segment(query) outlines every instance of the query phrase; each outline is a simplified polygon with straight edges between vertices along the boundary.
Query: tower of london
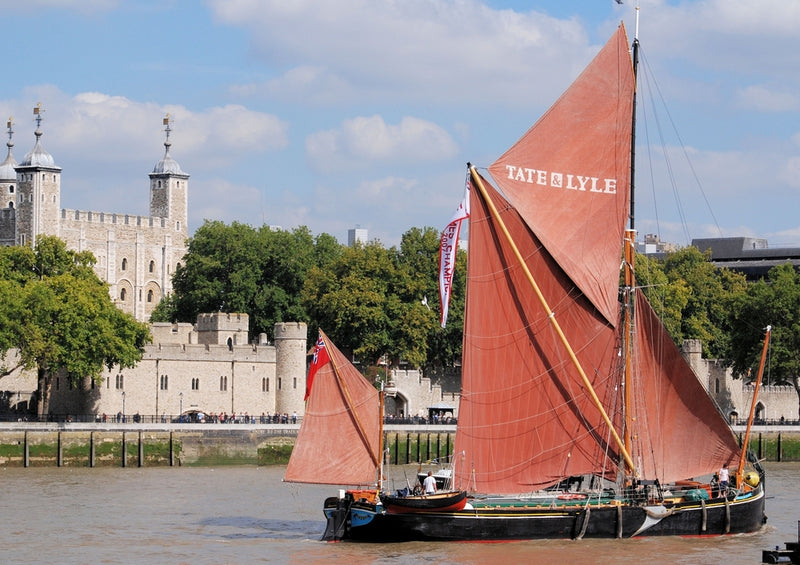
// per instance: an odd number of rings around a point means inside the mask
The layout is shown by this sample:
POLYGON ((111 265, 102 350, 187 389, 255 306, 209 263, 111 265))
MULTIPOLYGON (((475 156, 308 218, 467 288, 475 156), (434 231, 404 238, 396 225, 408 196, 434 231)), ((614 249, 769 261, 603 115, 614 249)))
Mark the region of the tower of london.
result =
POLYGON ((123 213, 61 209, 62 169, 43 147, 42 112, 38 105, 34 110, 36 125, 34 146, 18 164, 13 155, 13 122, 8 120, 8 152, 5 160, 0 166, 0 193, 4 206, 0 212, 0 245, 34 245, 38 235, 52 235, 63 239, 69 248, 79 251, 91 251, 97 260, 95 270, 98 276, 109 284, 111 297, 120 309, 131 314, 139 321, 146 321, 161 298, 171 292, 171 277, 186 252, 189 176, 170 155, 170 117, 163 118, 165 137, 163 157, 157 161, 149 177, 150 216, 142 216, 123 213))

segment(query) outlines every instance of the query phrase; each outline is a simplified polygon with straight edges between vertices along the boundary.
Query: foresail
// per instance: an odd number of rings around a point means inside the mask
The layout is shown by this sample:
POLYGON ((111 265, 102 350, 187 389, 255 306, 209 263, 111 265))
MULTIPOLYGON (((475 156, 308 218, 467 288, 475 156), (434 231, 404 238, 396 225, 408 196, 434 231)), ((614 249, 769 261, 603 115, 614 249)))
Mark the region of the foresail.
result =
MULTIPOLYGON (((617 472, 618 452, 599 413, 591 401, 578 374, 554 332, 548 316, 536 298, 497 221, 491 215, 477 188, 472 188, 467 277, 468 296, 464 326, 461 399, 455 449, 455 469, 458 487, 493 493, 520 493, 550 485, 565 477, 587 473, 611 475, 617 472)), ((573 347, 604 406, 619 407, 617 381, 618 347, 615 329, 584 296, 559 266, 520 217, 484 178, 484 185, 499 211, 502 221, 548 300, 565 332, 574 337, 573 347)))
POLYGON ((618 322, 618 289, 621 242, 629 208, 631 153, 632 108, 635 83, 625 28, 620 25, 616 33, 563 95, 532 128, 489 168, 496 185, 517 210, 557 262, 612 325, 618 322))
POLYGON ((379 392, 359 372, 325 335, 320 332, 331 360, 317 370, 310 393, 299 433, 288 464, 284 480, 290 482, 342 485, 372 485, 376 483, 380 452, 380 407, 379 392))
POLYGON ((659 479, 662 483, 710 474, 721 468, 722 464, 734 464, 740 452, 735 436, 704 388, 673 342, 642 292, 637 292, 635 306, 636 315, 635 346, 636 354, 633 358, 633 410, 636 419, 632 421, 631 437, 636 438, 633 449, 641 478, 659 479))

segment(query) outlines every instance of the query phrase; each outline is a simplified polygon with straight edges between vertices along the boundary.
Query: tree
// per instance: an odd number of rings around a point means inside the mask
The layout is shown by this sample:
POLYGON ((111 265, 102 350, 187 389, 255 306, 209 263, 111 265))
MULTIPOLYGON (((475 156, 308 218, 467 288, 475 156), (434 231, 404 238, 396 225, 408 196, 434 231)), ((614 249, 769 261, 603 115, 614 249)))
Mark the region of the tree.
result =
POLYGON ((728 314, 732 306, 745 291, 747 284, 744 276, 733 271, 716 267, 709 261, 709 256, 690 246, 667 254, 662 262, 639 255, 636 259, 637 285, 643 288, 675 343, 679 345, 686 339, 698 339, 702 341, 704 354, 711 357, 722 357, 727 350, 730 327, 728 314))
POLYGON ((726 359, 733 369, 734 376, 755 375, 760 361, 766 326, 772 325, 769 369, 772 382, 792 383, 800 398, 800 276, 789 263, 772 268, 768 273, 767 280, 752 282, 730 311, 731 334, 726 359))
POLYGON ((173 279, 173 294, 162 299, 151 316, 151 321, 171 321, 194 322, 198 314, 208 312, 243 312, 249 314, 251 335, 262 333, 272 336, 275 323, 283 321, 305 321, 307 316, 300 299, 301 290, 308 271, 313 265, 323 265, 337 258, 339 245, 330 235, 322 234, 315 241, 307 227, 300 227, 290 231, 278 230, 265 226, 259 229, 235 222, 229 226, 217 221, 206 221, 189 241, 189 249, 182 266, 177 269, 173 279))
POLYGON ((40 416, 47 412, 53 377, 62 372, 74 386, 87 376, 98 382, 104 367, 132 367, 141 359, 144 345, 150 340, 149 328, 118 309, 111 300, 107 285, 97 277, 93 270, 94 258, 91 253, 69 251, 62 240, 49 236, 39 238, 35 249, 30 252, 19 248, 7 248, 0 253, 0 293, 11 302, 0 311, 0 316, 10 317, 14 323, 3 327, 0 351, 4 356, 13 348, 17 350, 20 367, 37 370, 37 411, 40 416), (12 271, 18 274, 10 277, 12 271))

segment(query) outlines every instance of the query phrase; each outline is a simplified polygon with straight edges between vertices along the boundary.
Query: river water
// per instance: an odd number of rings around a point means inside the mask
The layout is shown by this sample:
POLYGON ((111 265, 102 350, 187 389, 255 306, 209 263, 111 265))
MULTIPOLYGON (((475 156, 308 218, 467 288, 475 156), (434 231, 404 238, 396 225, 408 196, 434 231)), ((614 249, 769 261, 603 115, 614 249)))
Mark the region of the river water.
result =
MULTIPOLYGON (((321 509, 324 498, 337 492, 333 487, 282 483, 284 467, 138 468, 0 468, 0 563, 107 563, 224 564, 281 563, 308 564, 334 562, 361 564, 447 563, 482 564, 503 561, 507 563, 638 564, 642 562, 760 564, 762 551, 797 539, 800 516, 800 463, 767 463, 767 524, 759 533, 710 538, 648 538, 619 540, 544 541, 495 543, 442 543, 364 544, 319 542, 325 524, 321 509)), ((416 468, 410 467, 402 472, 413 478, 416 468)))

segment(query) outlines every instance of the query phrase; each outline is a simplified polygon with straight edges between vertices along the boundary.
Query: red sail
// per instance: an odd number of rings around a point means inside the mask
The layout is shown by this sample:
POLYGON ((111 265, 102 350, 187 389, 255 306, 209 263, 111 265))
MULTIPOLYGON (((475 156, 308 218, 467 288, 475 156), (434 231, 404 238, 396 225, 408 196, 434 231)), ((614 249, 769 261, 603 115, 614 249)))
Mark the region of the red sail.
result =
POLYGON ((584 71, 561 97, 526 134, 488 169, 496 184, 558 263, 612 325, 618 322, 618 293, 620 245, 629 209, 632 108, 635 80, 624 26, 620 26, 615 34, 584 71))
MULTIPOLYGON (((495 220, 491 216, 478 190, 472 187, 467 288, 462 369, 462 392, 455 449, 456 485, 480 492, 516 494, 552 484, 567 476, 589 473, 612 475, 617 472, 617 447, 611 443, 609 432, 549 321, 549 312, 544 311, 495 220)), ((616 370, 618 347, 615 330, 574 285, 519 216, 487 182, 483 181, 506 227, 564 330, 577 337, 572 344, 599 398, 608 406, 618 406, 616 370)))
POLYGON ((320 340, 324 341, 330 360, 317 369, 299 433, 283 480, 290 482, 343 485, 374 485, 376 481, 380 447, 379 442, 381 430, 379 393, 320 330, 320 340))
POLYGON ((632 423, 631 435, 634 439, 634 458, 640 465, 640 475, 644 478, 658 478, 662 483, 695 477, 716 471, 724 464, 733 464, 740 452, 735 436, 704 388, 673 342, 642 292, 638 292, 635 307, 636 330, 633 363, 633 411, 637 418, 632 423))
MULTIPOLYGON (((622 467, 622 449, 607 422, 622 436, 623 327, 620 320, 619 285, 623 235, 629 208, 632 104, 635 83, 624 28, 620 28, 560 100, 511 149, 489 168, 498 190, 477 174, 473 175, 462 368, 462 392, 455 449, 456 485, 482 493, 512 494, 549 486, 569 476, 587 474, 611 477, 622 467), (572 354, 588 380, 597 402, 572 359, 572 354)), ((632 457, 623 467, 635 466, 634 476, 666 482, 707 474, 734 460, 738 450, 733 434, 640 292, 636 293, 633 367, 629 419, 632 457)))

